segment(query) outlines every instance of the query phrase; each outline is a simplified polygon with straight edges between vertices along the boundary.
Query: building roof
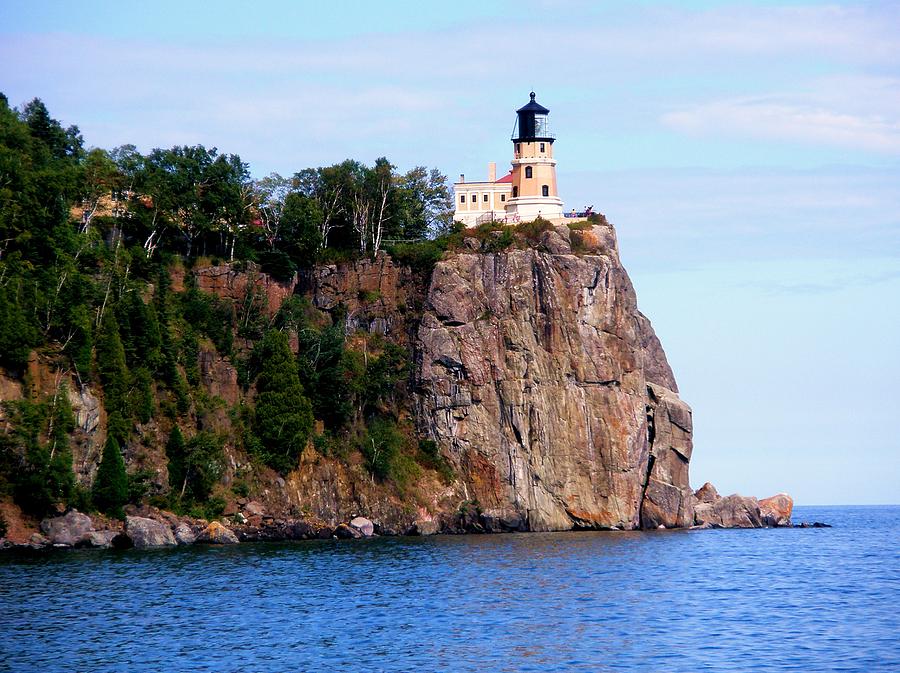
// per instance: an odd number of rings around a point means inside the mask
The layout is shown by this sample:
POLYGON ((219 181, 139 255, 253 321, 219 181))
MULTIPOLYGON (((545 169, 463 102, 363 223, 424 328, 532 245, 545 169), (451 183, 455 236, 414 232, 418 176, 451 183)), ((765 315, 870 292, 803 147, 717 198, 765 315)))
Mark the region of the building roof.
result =
POLYGON ((496 180, 496 183, 511 183, 512 181, 512 174, 511 172, 502 178, 498 180, 496 180))
POLYGON ((550 110, 542 106, 535 101, 536 94, 532 91, 530 94, 530 102, 517 110, 517 113, 526 112, 531 112, 543 115, 549 114, 550 110))

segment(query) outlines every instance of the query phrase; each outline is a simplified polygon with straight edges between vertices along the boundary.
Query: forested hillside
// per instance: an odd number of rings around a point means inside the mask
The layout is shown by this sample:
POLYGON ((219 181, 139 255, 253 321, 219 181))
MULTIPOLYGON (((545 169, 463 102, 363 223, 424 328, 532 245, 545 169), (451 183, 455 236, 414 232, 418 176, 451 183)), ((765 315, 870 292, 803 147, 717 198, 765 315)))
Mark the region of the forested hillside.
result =
MULTIPOLYGON (((444 176, 420 166, 402 174, 384 158, 370 167, 354 161, 255 180, 240 157, 199 146, 155 149, 144 155, 131 145, 108 150, 86 148, 78 127, 60 124, 37 99, 17 110, 0 96, 0 369, 6 380, 24 381, 25 395, 5 396, 0 414, 0 492, 37 518, 67 505, 121 517, 125 504, 150 501, 171 510, 216 515, 225 503, 215 490, 225 466, 224 445, 233 445, 260 464, 285 475, 312 437, 321 455, 361 455, 372 479, 387 480, 401 488, 422 469, 445 470, 431 443, 418 443, 401 411, 409 364, 409 351, 374 334, 347 338, 340 306, 329 314, 313 309, 307 300, 289 294, 274 312, 251 287, 237 302, 200 291, 192 270, 228 262, 231 268, 285 280, 317 263, 368 257, 388 245, 409 264, 428 269, 448 243, 452 203, 444 176), (78 441, 71 404, 73 388, 101 394, 105 436, 98 466, 73 469, 73 448, 78 441), (229 406, 201 385, 198 355, 211 351, 233 365, 246 398, 229 406), (167 484, 142 466, 143 449, 152 453, 154 441, 165 445, 167 484)), ((232 491, 245 494, 251 486, 237 479, 232 491)))

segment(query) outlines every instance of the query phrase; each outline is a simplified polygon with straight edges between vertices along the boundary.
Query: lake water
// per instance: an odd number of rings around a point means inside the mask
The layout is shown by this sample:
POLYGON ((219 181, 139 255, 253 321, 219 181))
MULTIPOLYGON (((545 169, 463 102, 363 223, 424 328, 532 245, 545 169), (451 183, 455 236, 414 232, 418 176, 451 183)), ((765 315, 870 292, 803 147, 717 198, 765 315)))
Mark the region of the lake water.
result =
POLYGON ((797 507, 793 519, 834 523, 832 529, 717 530, 631 533, 600 532, 324 541, 209 548, 200 546, 160 551, 89 551, 0 556, 0 671, 190 671, 241 672, 332 671, 831 671, 900 671, 900 507, 797 507))

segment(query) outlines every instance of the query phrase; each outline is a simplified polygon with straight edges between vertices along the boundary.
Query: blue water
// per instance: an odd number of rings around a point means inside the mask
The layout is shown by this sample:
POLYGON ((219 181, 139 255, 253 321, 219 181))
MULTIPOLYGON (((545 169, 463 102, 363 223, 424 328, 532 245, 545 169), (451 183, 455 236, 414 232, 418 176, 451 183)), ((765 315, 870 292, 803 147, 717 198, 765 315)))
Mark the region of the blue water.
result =
POLYGON ((835 528, 672 532, 523 534, 260 544, 223 548, 193 547, 162 551, 90 551, 29 555, 0 555, 0 671, 261 671, 900 671, 900 507, 889 507, 797 507, 794 519, 830 521, 835 528))

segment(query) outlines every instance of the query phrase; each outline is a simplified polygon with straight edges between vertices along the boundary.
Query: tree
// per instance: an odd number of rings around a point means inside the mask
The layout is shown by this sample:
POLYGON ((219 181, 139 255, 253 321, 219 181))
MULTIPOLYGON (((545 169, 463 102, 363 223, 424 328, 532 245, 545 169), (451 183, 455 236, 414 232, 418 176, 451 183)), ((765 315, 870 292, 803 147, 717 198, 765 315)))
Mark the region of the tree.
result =
POLYGON ((313 417, 311 405, 298 378, 297 367, 286 336, 283 332, 274 330, 268 332, 258 346, 259 350, 258 360, 261 364, 261 371, 257 381, 257 394, 255 410, 254 433, 259 441, 258 449, 264 462, 282 473, 286 473, 295 467, 300 454, 305 446, 313 428, 313 417))
POLYGON ((221 476, 224 462, 221 439, 209 432, 200 432, 186 442, 177 424, 172 431, 166 445, 166 452, 168 460, 169 482, 172 495, 182 501, 202 501, 207 499, 212 488, 221 476))
POLYGON ((317 201, 313 198, 295 192, 288 195, 285 201, 282 219, 282 234, 285 244, 286 251, 297 264, 302 267, 308 267, 313 265, 322 246, 323 242, 320 224, 322 217, 317 201))
POLYGON ((25 364, 31 347, 35 342, 37 337, 36 331, 32 326, 13 295, 6 287, 0 284, 0 363, 7 366, 20 367, 25 364))
POLYGON ((119 444, 113 436, 109 436, 104 446, 101 460, 96 477, 92 492, 93 501, 100 511, 118 518, 124 518, 123 506, 127 503, 129 491, 128 479, 123 458, 120 451, 119 444))
POLYGON ((396 233, 403 239, 422 239, 429 235, 436 236, 447 232, 453 221, 453 198, 445 176, 436 169, 429 170, 419 165, 398 178, 397 191, 397 219, 400 224, 396 233))
POLYGON ((108 414, 116 412, 122 415, 122 420, 128 416, 127 412, 126 396, 128 388, 128 370, 126 364, 125 352, 120 338, 118 324, 113 311, 107 311, 104 315, 96 342, 97 370, 104 394, 104 406, 108 414))
POLYGON ((119 172, 117 165, 106 151, 98 148, 94 148, 88 152, 82 165, 82 192, 81 192, 83 211, 81 227, 83 232, 87 231, 95 214, 103 199, 110 197, 121 189, 123 176, 119 172))

